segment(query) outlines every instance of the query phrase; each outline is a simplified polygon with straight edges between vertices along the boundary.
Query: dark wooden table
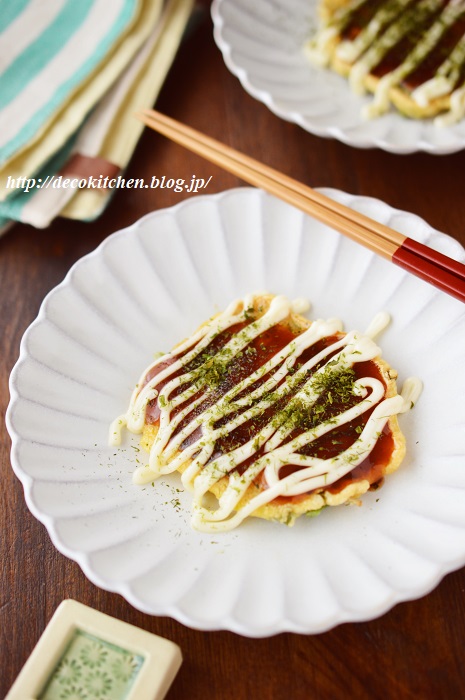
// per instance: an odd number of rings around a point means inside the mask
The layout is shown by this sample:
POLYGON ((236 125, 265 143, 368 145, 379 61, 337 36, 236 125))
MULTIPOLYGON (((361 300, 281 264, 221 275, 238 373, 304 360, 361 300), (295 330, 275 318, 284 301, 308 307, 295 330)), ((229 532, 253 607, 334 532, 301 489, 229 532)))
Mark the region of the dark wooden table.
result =
MULTIPOLYGON (((78 566, 55 550, 44 527, 27 510, 21 484, 10 469, 10 440, 3 425, 0 430, 1 485, 0 492, 1 573, 0 638, 0 697, 4 697, 61 600, 70 597, 123 620, 178 642, 186 659, 167 697, 171 700, 266 698, 419 698, 465 698, 465 569, 449 574, 431 594, 419 600, 400 604, 381 618, 367 623, 345 624, 316 637, 285 634, 266 639, 247 639, 229 632, 199 632, 168 618, 151 617, 133 609, 121 596, 100 590, 87 580, 78 566)), ((356 150, 334 141, 317 138, 281 120, 249 96, 226 68, 213 39, 208 13, 183 44, 157 104, 159 109, 311 185, 333 187, 379 198, 393 206, 413 212, 465 243, 464 153, 439 157, 424 155, 397 156, 374 150, 356 150)), ((188 195, 167 190, 119 190, 104 215, 91 224, 59 220, 42 232, 20 224, 0 240, 0 324, 2 335, 0 402, 3 415, 8 402, 8 376, 16 360, 22 334, 35 317, 45 294, 63 279, 73 262, 96 247, 111 232, 130 224, 149 211, 177 203, 188 195)), ((128 176, 149 178, 156 174, 185 178, 213 176, 207 193, 220 191, 242 184, 236 179, 148 130, 143 136, 128 170, 128 176)))

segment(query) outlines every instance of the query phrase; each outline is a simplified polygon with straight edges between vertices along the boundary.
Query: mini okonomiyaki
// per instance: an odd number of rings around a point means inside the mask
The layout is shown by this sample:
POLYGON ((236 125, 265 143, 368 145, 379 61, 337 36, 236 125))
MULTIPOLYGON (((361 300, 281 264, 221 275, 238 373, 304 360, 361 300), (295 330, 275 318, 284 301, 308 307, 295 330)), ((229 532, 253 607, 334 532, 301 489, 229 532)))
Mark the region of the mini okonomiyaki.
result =
POLYGON ((413 406, 422 388, 418 379, 406 380, 401 396, 396 391, 396 372, 383 360, 373 339, 389 322, 388 314, 378 314, 364 334, 354 331, 345 333, 338 319, 308 321, 301 313, 308 307, 303 300, 291 301, 285 297, 260 294, 233 301, 226 309, 203 324, 193 335, 153 362, 142 375, 132 395, 127 413, 115 420, 109 432, 112 445, 120 444, 122 427, 142 435, 141 443, 149 453, 148 465, 136 468, 133 480, 140 485, 177 470, 182 473, 182 484, 193 493, 193 527, 203 531, 230 530, 250 515, 291 524, 302 514, 314 515, 324 507, 357 501, 360 495, 380 484, 385 476, 398 468, 405 454, 405 442, 396 417, 413 406), (214 506, 207 505, 208 493, 217 497, 214 506))
POLYGON ((361 94, 367 91, 374 93, 374 100, 364 108, 363 115, 369 118, 383 114, 392 103, 405 115, 414 118, 436 117, 435 122, 439 125, 447 125, 462 119, 465 113, 465 0, 322 0, 320 7, 321 28, 305 47, 311 60, 319 65, 328 66, 347 77, 354 92, 361 94))

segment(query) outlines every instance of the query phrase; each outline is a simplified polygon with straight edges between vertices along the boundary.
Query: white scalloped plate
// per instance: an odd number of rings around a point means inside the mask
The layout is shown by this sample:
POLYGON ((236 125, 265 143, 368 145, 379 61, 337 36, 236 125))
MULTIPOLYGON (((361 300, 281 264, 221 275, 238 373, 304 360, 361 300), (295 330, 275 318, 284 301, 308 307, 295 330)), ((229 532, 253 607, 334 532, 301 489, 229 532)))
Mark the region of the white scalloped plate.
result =
POLYGON ((230 71, 238 77, 246 91, 264 104, 279 117, 298 124, 306 130, 318 136, 335 138, 349 145, 362 148, 376 147, 398 154, 425 151, 434 154, 444 154, 456 152, 465 148, 465 120, 448 128, 436 128, 430 120, 410 120, 393 111, 377 119, 368 121, 361 117, 362 105, 371 98, 360 98, 352 93, 345 79, 330 71, 312 66, 303 53, 304 42, 315 32, 317 24, 317 8, 319 0, 251 0, 214 0, 212 6, 215 40, 230 71))
MULTIPOLYGON (((73 267, 63 282, 46 297, 37 319, 24 334, 19 359, 11 376, 7 425, 13 441, 12 465, 23 484, 29 509, 46 526, 57 549, 78 562, 89 579, 102 588, 121 593, 133 606, 152 614, 170 616, 199 629, 229 629, 248 636, 263 636, 285 631, 317 633, 342 622, 375 618, 399 601, 420 596, 432 589, 444 574, 465 564, 465 376, 463 368, 465 306, 260 190, 244 188, 188 200, 171 209, 157 211, 112 236, 73 267), (107 446, 108 424, 126 407, 134 383, 155 352, 168 349, 229 301, 257 288, 312 299, 314 317, 341 316, 348 328, 364 329, 379 309, 391 311, 393 322, 381 340, 385 358, 399 371, 400 382, 415 373, 423 379, 426 388, 414 411, 401 417, 409 453, 401 469, 390 477, 381 490, 363 497, 363 507, 328 508, 316 519, 301 518, 293 528, 251 518, 234 531, 210 536, 193 531, 189 525, 189 495, 183 493, 176 474, 143 488, 132 485, 131 474, 140 455, 135 437, 118 450, 107 446)), ((454 239, 434 231, 418 217, 394 210, 381 202, 328 190, 332 196, 456 258, 465 259, 464 251, 454 239)))

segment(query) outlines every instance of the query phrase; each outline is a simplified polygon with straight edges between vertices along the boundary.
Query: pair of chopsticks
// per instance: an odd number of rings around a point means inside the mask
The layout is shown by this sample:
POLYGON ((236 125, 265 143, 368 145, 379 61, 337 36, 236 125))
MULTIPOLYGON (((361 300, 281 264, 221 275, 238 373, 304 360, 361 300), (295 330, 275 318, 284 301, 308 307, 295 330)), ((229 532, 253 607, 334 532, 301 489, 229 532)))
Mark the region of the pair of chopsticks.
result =
POLYGON ((465 303, 465 265, 446 256, 337 202, 305 185, 248 156, 243 154, 200 132, 158 112, 151 110, 145 110, 135 116, 149 127, 253 185, 263 189, 366 247, 374 252, 460 300, 465 303))

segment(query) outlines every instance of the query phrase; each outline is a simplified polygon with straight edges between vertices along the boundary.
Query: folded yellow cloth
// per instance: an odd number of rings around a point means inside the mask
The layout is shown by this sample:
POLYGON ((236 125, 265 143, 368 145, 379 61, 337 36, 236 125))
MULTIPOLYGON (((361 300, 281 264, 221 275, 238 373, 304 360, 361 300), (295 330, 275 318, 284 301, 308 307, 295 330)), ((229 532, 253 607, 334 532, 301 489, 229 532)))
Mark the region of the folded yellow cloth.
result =
MULTIPOLYGON (((162 23, 152 38, 154 42, 149 42, 147 54, 141 52, 138 74, 119 108, 97 155, 107 162, 118 166, 122 170, 127 166, 144 126, 133 114, 139 110, 151 107, 155 101, 176 53, 193 6, 193 0, 170 0, 164 13, 162 23)), ((61 215, 74 219, 87 219, 96 217, 106 204, 113 191, 109 189, 79 189, 63 210, 61 215)))

